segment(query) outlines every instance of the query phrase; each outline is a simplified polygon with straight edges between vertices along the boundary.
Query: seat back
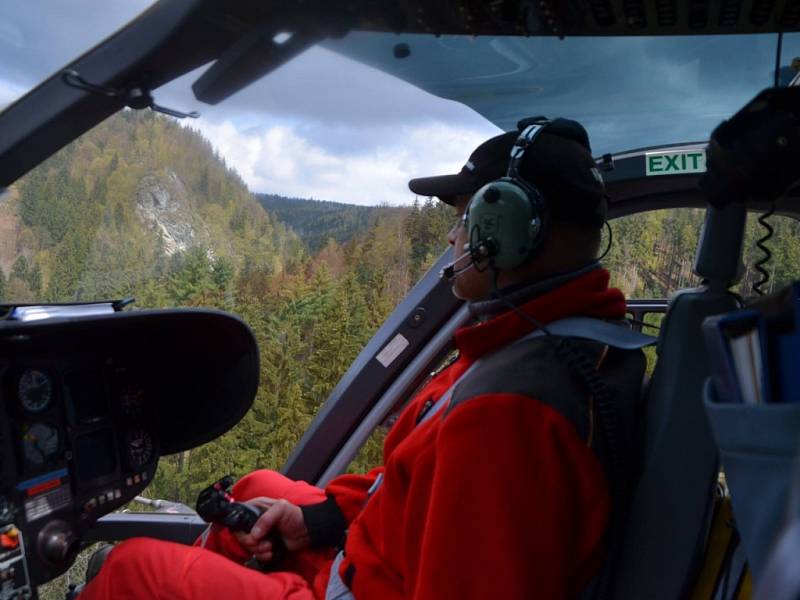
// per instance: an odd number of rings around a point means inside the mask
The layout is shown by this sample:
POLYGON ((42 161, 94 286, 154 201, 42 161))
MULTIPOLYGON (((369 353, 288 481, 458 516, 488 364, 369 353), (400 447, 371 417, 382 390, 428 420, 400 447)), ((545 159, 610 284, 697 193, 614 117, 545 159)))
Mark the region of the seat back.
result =
POLYGON ((699 288, 683 290, 672 296, 661 328, 657 350, 658 360, 645 398, 641 471, 632 497, 612 584, 612 598, 646 600, 674 600, 688 595, 700 565, 710 524, 718 466, 717 450, 702 406, 702 386, 709 373, 707 354, 701 334, 701 324, 706 317, 736 309, 739 300, 727 290, 741 274, 741 252, 746 213, 743 206, 733 206, 723 210, 708 208, 693 269, 704 281, 699 288))

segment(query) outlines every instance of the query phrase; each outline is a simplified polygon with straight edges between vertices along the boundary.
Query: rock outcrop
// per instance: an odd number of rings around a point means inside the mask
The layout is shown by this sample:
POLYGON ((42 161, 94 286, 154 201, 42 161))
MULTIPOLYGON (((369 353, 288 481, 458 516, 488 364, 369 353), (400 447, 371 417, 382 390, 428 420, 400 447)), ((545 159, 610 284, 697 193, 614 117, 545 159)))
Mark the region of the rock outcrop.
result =
POLYGON ((142 221, 153 229, 161 236, 165 253, 169 255, 184 251, 194 245, 207 244, 209 237, 208 231, 186 189, 179 177, 172 170, 164 173, 147 175, 142 178, 136 193, 136 209, 142 221))

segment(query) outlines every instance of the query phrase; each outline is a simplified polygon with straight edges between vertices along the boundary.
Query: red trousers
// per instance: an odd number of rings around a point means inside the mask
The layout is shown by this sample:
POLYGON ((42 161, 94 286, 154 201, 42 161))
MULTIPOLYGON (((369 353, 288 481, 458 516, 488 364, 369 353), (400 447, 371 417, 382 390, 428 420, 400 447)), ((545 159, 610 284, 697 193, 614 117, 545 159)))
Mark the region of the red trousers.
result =
MULTIPOLYGON (((298 552, 286 559, 279 572, 265 573, 242 566, 250 557, 227 529, 214 526, 190 546, 147 538, 136 538, 124 541, 113 549, 99 573, 79 596, 80 600, 140 599, 145 600, 213 600, 219 598, 230 598, 236 600, 311 600, 323 598, 334 552, 309 550, 298 552)), ((235 484, 232 495, 239 501, 261 496, 287 500, 297 505, 312 504, 326 500, 324 491, 305 482, 291 480, 274 471, 260 470, 247 475, 235 484)))

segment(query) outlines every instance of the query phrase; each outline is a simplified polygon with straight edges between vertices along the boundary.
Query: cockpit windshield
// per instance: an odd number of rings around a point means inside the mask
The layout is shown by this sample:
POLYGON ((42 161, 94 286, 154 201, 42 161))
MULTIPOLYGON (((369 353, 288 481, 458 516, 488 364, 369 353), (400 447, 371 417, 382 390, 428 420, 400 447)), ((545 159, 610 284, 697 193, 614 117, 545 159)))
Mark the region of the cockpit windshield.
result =
MULTIPOLYGON (((354 31, 339 39, 328 39, 295 60, 324 67, 298 76, 295 67, 284 67, 224 102, 254 109, 316 106, 323 100, 345 112, 351 108, 366 118, 383 114, 388 126, 410 103, 406 93, 397 94, 398 84, 388 84, 390 74, 436 96, 462 103, 504 130, 512 129, 521 116, 562 114, 579 120, 587 127, 596 155, 639 147, 705 140, 715 125, 776 79, 786 85, 800 69, 800 34, 759 34, 716 36, 545 37, 400 34, 354 31), (383 80, 366 83, 370 89, 389 88, 396 102, 381 102, 356 83, 350 100, 329 96, 331 78, 347 78, 348 70, 318 46, 377 68, 383 80)), ((0 109, 63 66, 65 59, 82 53, 148 7, 150 0, 104 3, 89 10, 90 3, 78 3, 69 10, 45 3, 26 3, 24 10, 0 9, 0 109), (48 43, 41 43, 40 33, 46 30, 48 43)), ((157 100, 176 100, 178 109, 217 113, 218 109, 194 100, 190 85, 203 72, 200 68, 157 91, 157 100)), ((251 117, 249 126, 261 125, 251 117)))
MULTIPOLYGON (((707 139, 712 129, 765 87, 773 85, 779 43, 777 34, 719 36, 613 37, 490 37, 401 35, 355 32, 340 40, 325 42, 325 46, 403 79, 431 93, 466 104, 503 129, 513 129, 521 116, 561 114, 578 120, 587 127, 595 155, 629 149, 707 139)), ((800 56, 800 34, 784 34, 779 60, 779 82, 786 85, 797 73, 796 57, 800 56)))
MULTIPOLYGON (((206 384, 195 338, 165 349, 143 328, 142 343, 127 347, 150 361, 119 364, 102 356, 81 372, 70 362, 57 370, 44 360, 6 370, 0 383, 19 398, 18 450, 29 491, 49 466, 75 461, 83 514, 122 495, 92 489, 123 468, 133 470, 137 506, 188 512, 199 492, 227 472, 237 477, 259 468, 309 469, 308 481, 323 481, 346 470, 365 472, 382 461, 382 440, 420 379, 448 358, 448 340, 470 313, 462 301, 490 298, 489 271, 482 292, 460 294, 458 277, 485 273, 482 264, 495 267, 494 298, 516 297, 532 273, 554 274, 553 286, 585 276, 621 289, 610 293, 615 320, 623 315, 623 294, 634 325, 658 330, 670 293, 697 283, 693 258, 704 215, 696 179, 705 168, 705 143, 714 128, 766 87, 800 82, 800 33, 731 35, 568 37, 391 33, 391 22, 362 20, 307 25, 316 8, 338 3, 306 3, 301 20, 269 20, 271 3, 76 0, 62 4, 37 0, 22 7, 0 6, 0 156, 9 166, 0 170, 0 306, 0 319, 18 314, 20 306, 59 303, 135 303, 120 319, 149 315, 140 309, 172 307, 214 308, 235 315, 248 341, 252 408, 231 421, 227 433, 200 446, 156 444, 141 422, 177 427, 195 417, 174 398, 228 393, 206 384), (494 205, 501 175, 515 172, 538 127, 508 136, 491 175, 465 190, 410 190, 409 179, 478 169, 469 153, 503 130, 516 131, 521 118, 541 116, 574 119, 587 128, 594 156, 616 154, 594 163, 579 123, 529 121, 550 129, 556 140, 577 147, 580 173, 591 182, 591 240, 584 220, 551 225, 583 200, 571 189, 535 192, 516 181, 517 210, 478 221, 478 204, 494 205), (571 236, 581 234, 579 252, 540 271, 526 271, 554 230, 572 251, 571 236), (503 222, 519 225, 525 238, 475 237, 503 222), (62 441, 43 417, 63 396, 62 441), (144 10, 144 17, 75 61, 67 63, 144 10), (128 432, 115 439, 97 423, 125 418, 128 432), (501 266, 498 250, 504 243, 515 259, 501 266), (152 25, 164 25, 164 39, 147 35, 152 25), (500 270, 522 274, 502 284, 500 270), (80 460, 101 451, 106 461, 80 460), (345 32, 350 22, 364 29, 345 32), (184 362, 193 372, 180 377, 184 362)), ((777 207, 767 236, 751 222, 744 231, 741 296, 795 279, 800 257, 798 213, 777 207)), ((552 161, 529 178, 557 172, 561 155, 540 148, 552 161)), ((707 286, 715 294, 731 283, 735 266, 707 286)), ((197 321, 194 335, 213 342, 212 325, 197 321)), ((89 354, 66 337, 62 353, 89 354)), ((508 3, 490 1, 490 18, 508 3)), ((419 17, 413 32, 431 26, 419 17)), ((641 371, 629 389, 639 391, 641 371)))

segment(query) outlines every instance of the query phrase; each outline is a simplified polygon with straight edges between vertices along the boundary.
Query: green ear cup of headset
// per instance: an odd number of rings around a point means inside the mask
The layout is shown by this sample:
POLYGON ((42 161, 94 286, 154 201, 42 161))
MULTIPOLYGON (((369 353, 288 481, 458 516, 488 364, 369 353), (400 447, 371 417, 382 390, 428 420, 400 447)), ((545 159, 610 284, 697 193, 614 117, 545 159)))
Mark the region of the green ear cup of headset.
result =
POLYGON ((516 179, 504 178, 485 185, 474 194, 470 202, 466 221, 470 244, 472 248, 477 250, 477 254, 492 259, 495 267, 502 270, 510 270, 520 266, 532 255, 540 240, 543 227, 541 197, 536 189, 516 179))

